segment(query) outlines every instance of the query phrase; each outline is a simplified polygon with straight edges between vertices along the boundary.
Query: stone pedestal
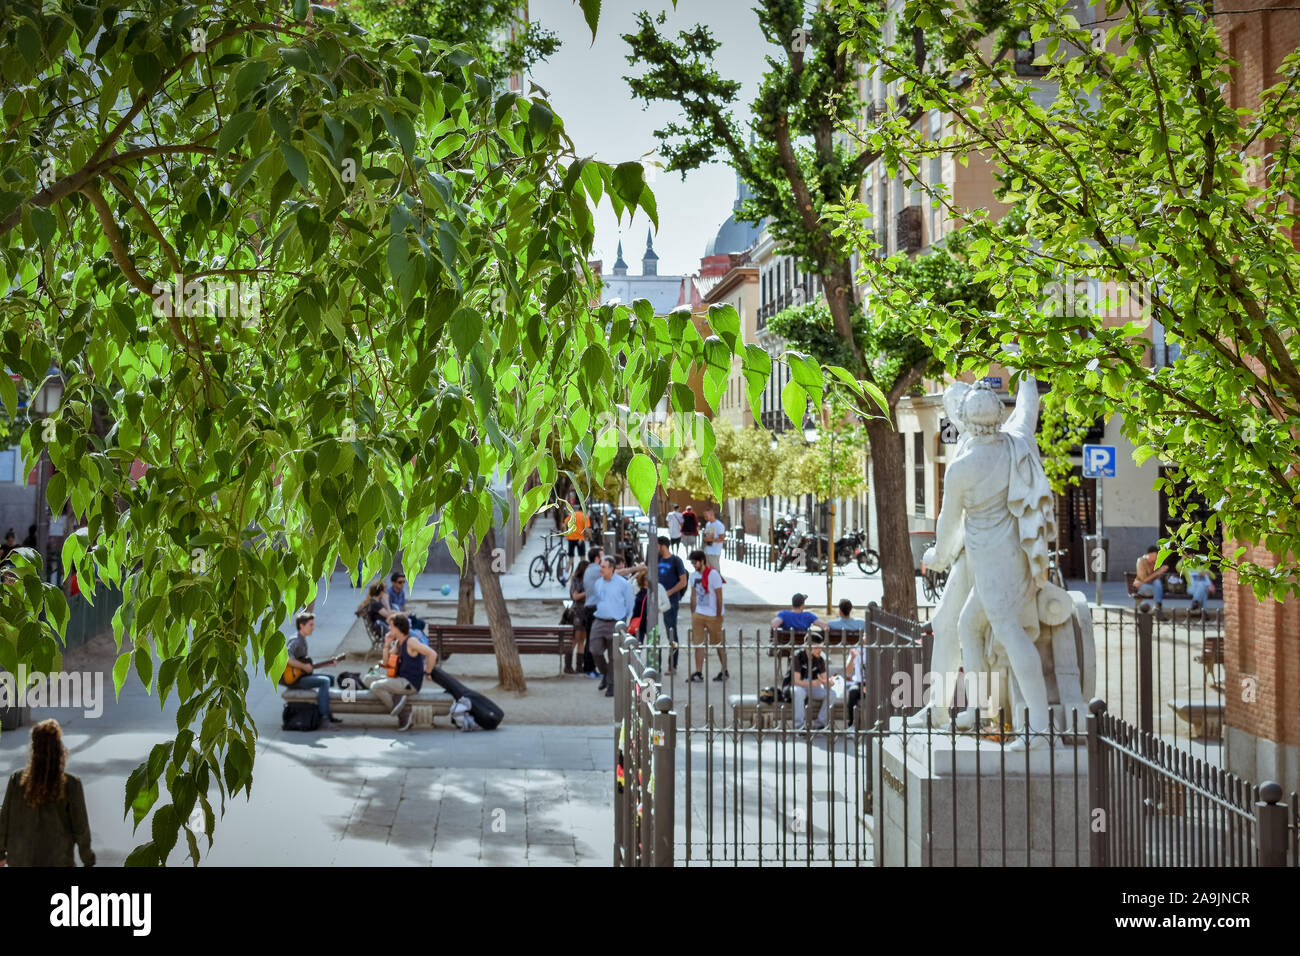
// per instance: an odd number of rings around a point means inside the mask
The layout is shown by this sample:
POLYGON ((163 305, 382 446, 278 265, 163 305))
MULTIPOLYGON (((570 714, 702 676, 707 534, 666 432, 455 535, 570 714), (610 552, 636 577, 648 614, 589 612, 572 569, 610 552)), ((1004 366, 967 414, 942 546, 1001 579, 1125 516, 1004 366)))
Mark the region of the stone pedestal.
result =
POLYGON ((1003 749, 997 742, 964 735, 908 733, 905 749, 900 718, 893 718, 890 735, 873 740, 873 831, 875 863, 879 866, 953 866, 974 866, 1089 866, 1089 802, 1087 750, 1083 744, 1018 752, 1003 749))

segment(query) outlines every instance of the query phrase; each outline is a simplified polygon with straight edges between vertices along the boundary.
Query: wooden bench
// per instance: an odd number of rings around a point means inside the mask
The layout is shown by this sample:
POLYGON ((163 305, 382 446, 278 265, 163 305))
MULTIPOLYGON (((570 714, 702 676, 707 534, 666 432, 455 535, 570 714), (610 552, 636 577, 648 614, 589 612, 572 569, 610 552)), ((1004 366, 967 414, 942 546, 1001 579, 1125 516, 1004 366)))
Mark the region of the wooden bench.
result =
MULTIPOLYGON (((792 650, 808 645, 808 630, 774 628, 770 630, 768 656, 786 657, 790 655, 792 650)), ((824 633, 822 647, 841 646, 849 646, 859 643, 866 632, 862 629, 830 629, 824 633)))
MULTIPOLYGON (((475 654, 495 654, 489 625, 461 625, 427 622, 426 633, 430 647, 437 651, 441 663, 457 652, 475 654)), ((574 642, 574 629, 572 625, 556 625, 543 626, 517 626, 512 629, 515 645, 520 654, 557 654, 562 672, 565 659, 572 649, 574 642)))
MULTIPOLYGON (((756 729, 773 729, 793 724, 794 706, 793 701, 767 703, 760 701, 756 694, 733 694, 728 697, 728 703, 739 726, 756 729)), ((847 708, 847 699, 836 699, 828 710, 828 718, 833 725, 843 730, 848 719, 847 708)), ((810 701, 805 713, 806 719, 813 719, 820 708, 820 701, 810 701)))
POLYGON ((1203 638, 1203 648, 1201 654, 1195 655, 1193 659, 1204 667, 1208 679, 1212 687, 1220 688, 1220 683, 1216 678, 1216 668, 1224 663, 1224 639, 1222 635, 1208 635, 1203 638))
MULTIPOLYGON (((330 713, 379 714, 388 715, 391 709, 368 690, 361 688, 355 690, 332 687, 330 691, 330 713)), ((432 727, 434 716, 446 716, 450 712, 455 699, 436 685, 432 688, 423 688, 419 693, 406 697, 415 709, 413 713, 413 727, 432 727)), ((315 704, 319 701, 316 689, 285 687, 281 695, 286 702, 302 702, 315 704)))
POLYGON ((1221 733, 1224 707, 1221 701, 1192 701, 1184 699, 1172 699, 1167 703, 1177 716, 1189 724, 1193 737, 1201 738, 1220 739, 1221 733))
MULTIPOLYGON (((1184 582, 1176 585, 1166 584, 1164 590, 1164 600, 1191 600, 1192 597, 1184 582)), ((1139 594, 1139 586, 1136 580, 1136 571, 1125 571, 1124 575, 1128 593, 1136 602, 1141 600, 1143 596, 1139 594)))

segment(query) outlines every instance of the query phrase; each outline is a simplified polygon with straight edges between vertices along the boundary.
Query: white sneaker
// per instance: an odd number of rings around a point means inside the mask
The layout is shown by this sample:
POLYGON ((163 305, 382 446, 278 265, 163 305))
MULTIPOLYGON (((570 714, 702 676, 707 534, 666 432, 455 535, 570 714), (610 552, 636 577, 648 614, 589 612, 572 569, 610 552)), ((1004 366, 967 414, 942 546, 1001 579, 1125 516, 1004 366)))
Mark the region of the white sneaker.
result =
POLYGON ((398 728, 399 731, 406 731, 410 730, 413 724, 413 711, 408 712, 403 722, 401 722, 398 728))
POLYGON ((1047 747, 1048 741, 1045 736, 1030 733, 1029 739, 1022 733, 1015 738, 1012 743, 1006 746, 1005 750, 1009 752, 1023 752, 1027 750, 1035 750, 1047 747))
POLYGON ((397 715, 406 704, 406 700, 404 696, 399 698, 390 710, 390 715, 397 715))

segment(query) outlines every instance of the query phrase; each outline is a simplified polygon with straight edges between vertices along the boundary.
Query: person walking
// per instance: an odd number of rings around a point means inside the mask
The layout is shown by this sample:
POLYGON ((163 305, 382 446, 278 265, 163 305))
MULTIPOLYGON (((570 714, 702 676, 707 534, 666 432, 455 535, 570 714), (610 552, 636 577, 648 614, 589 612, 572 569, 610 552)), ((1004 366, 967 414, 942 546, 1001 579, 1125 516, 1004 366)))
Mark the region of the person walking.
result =
POLYGON ((695 670, 689 678, 690 682, 702 682, 704 664, 707 652, 706 644, 716 646, 721 670, 714 677, 715 682, 728 680, 726 652, 723 646, 723 629, 724 609, 722 591, 723 578, 720 571, 708 564, 703 551, 695 550, 689 556, 695 571, 690 574, 692 622, 692 642, 695 647, 695 670))
POLYGON ((579 562, 569 579, 570 597, 572 602, 570 612, 574 633, 573 656, 564 658, 564 674, 584 673, 588 676, 592 676, 592 672, 583 668, 584 655, 586 651, 587 631, 587 623, 585 613, 585 593, 583 587, 583 580, 590 565, 588 559, 584 557, 579 562))
POLYGON ((574 504, 572 508, 572 512, 565 537, 567 544, 567 557, 570 564, 574 562, 575 554, 578 559, 585 558, 587 532, 590 525, 590 521, 580 505, 574 504))
POLYGON ((682 541, 683 516, 678 505, 674 502, 666 518, 668 533, 669 545, 674 554, 680 549, 682 541))
POLYGON ((579 589, 571 592, 576 600, 582 600, 583 604, 581 621, 586 636, 582 661, 582 670, 588 678, 596 679, 602 677, 596 666, 591 644, 596 604, 594 593, 595 584, 601 577, 601 559, 604 551, 599 547, 594 545, 587 551, 587 563, 582 573, 579 589))
POLYGON ((75 865, 74 848, 78 849, 83 866, 95 865, 83 786, 77 777, 66 772, 67 749, 62 740, 60 725, 55 719, 47 719, 32 726, 27 767, 11 775, 0 812, 0 866, 70 867, 75 865))
POLYGON ((671 650, 670 663, 666 673, 675 675, 679 657, 678 628, 677 624, 679 606, 688 586, 689 574, 680 557, 675 554, 671 537, 662 537, 657 538, 658 556, 658 567, 657 578, 668 599, 668 603, 662 606, 665 636, 671 650))
POLYGON ((631 584, 626 577, 615 573, 615 558, 606 555, 600 563, 600 577, 593 586, 595 605, 592 628, 588 642, 596 666, 603 676, 599 689, 608 697, 614 696, 613 667, 613 649, 615 625, 620 621, 627 622, 632 615, 635 595, 631 584))
POLYGON ((692 552, 696 549, 699 531, 699 520, 689 503, 682 512, 682 530, 681 534, 682 542, 688 553, 692 552))
POLYGON ((723 522, 719 520, 715 508, 707 507, 704 512, 705 518, 701 536, 703 547, 707 562, 710 566, 720 571, 720 565, 726 533, 726 528, 723 522))

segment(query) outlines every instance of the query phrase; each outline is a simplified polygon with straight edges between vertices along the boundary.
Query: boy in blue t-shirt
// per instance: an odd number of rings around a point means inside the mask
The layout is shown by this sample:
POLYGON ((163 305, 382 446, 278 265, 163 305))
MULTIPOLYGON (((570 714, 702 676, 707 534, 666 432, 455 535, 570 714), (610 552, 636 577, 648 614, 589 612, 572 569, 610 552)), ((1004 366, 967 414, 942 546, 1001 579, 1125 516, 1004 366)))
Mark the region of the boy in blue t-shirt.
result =
POLYGON ((791 609, 780 611, 771 623, 772 628, 776 628, 806 631, 814 627, 826 632, 828 625, 813 612, 804 610, 806 595, 797 592, 792 598, 791 609))

